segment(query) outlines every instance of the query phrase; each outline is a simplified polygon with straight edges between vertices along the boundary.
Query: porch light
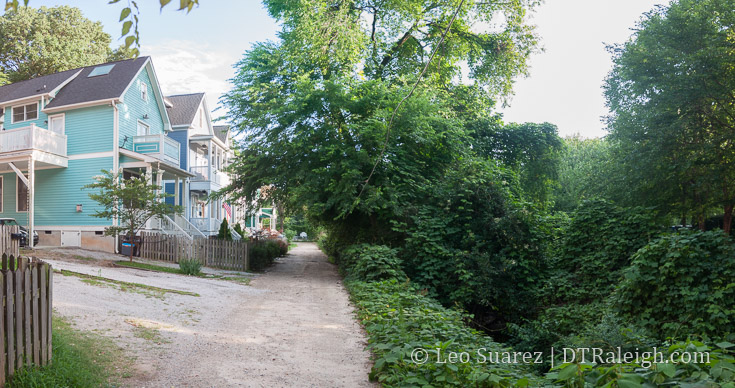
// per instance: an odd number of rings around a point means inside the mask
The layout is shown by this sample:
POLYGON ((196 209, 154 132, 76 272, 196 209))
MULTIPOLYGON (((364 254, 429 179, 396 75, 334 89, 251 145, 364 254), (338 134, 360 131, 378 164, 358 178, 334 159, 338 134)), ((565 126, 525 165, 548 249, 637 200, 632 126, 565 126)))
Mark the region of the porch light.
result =
POLYGON ((146 119, 145 120, 149 119, 149 118, 148 114, 144 114, 142 118, 142 119, 146 119))
POLYGON ((81 213, 82 211, 82 206, 83 208, 82 204, 77 204, 76 207, 76 211, 77 213, 81 213))

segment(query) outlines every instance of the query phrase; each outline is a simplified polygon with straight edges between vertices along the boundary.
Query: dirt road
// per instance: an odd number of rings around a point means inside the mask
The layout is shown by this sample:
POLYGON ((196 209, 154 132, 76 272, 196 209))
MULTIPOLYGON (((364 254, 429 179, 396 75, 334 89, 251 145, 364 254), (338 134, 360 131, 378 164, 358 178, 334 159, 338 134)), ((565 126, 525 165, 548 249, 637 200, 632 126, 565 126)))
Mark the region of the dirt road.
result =
POLYGON ((90 258, 88 262, 51 260, 54 267, 130 282, 196 293, 201 296, 133 291, 69 276, 55 276, 55 307, 59 314, 70 317, 79 329, 92 330, 113 338, 135 356, 138 373, 125 384, 137 387, 293 387, 349 387, 372 386, 367 379, 370 367, 369 353, 364 350, 366 342, 335 268, 314 244, 302 243, 274 265, 269 271, 253 278, 249 285, 218 279, 203 279, 171 274, 101 266, 90 258))

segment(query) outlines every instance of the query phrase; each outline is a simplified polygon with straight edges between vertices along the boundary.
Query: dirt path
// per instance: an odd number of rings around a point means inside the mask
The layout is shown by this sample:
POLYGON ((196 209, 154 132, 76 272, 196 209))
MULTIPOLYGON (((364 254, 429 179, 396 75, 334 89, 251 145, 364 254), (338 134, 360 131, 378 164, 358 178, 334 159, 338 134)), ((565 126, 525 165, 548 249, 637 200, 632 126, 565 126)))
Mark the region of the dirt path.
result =
POLYGON ((120 268, 101 267, 95 262, 53 261, 54 267, 130 282, 198 293, 200 297, 167 293, 163 295, 126 291, 68 276, 55 276, 55 307, 59 314, 72 318, 78 328, 97 331, 113 338, 137 358, 138 375, 128 382, 129 386, 162 387, 226 387, 233 386, 256 387, 349 387, 372 386, 367 380, 370 367, 369 354, 365 349, 366 341, 335 268, 313 243, 301 243, 267 272, 252 279, 249 286, 225 280, 194 278, 177 275, 120 268))

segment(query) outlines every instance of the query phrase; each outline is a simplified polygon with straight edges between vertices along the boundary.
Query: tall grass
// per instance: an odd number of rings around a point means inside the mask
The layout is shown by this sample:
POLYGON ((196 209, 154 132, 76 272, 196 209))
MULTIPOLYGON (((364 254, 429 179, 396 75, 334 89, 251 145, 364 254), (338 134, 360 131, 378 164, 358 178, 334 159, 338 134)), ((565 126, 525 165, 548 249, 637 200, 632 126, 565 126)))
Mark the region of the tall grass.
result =
POLYGON ((131 360, 125 356, 121 348, 116 345, 111 339, 91 333, 81 332, 72 328, 69 322, 57 316, 53 316, 53 352, 51 365, 43 367, 30 367, 17 372, 12 379, 6 386, 10 388, 67 387, 89 388, 96 387, 113 387, 118 386, 121 379, 129 377, 132 364, 131 360))

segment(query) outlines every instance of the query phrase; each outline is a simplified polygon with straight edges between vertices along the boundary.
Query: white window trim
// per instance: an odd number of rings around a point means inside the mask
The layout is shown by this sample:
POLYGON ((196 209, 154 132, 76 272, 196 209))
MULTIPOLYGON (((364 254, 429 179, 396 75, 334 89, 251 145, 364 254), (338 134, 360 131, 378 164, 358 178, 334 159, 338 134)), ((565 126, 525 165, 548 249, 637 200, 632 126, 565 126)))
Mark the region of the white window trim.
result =
POLYGON ((33 120, 37 120, 39 117, 39 104, 38 102, 34 102, 32 103, 24 104, 12 106, 10 109, 10 113, 11 123, 12 124, 29 121, 33 120), (28 119, 27 116, 27 112, 25 111, 25 107, 32 104, 36 104, 36 118, 34 119, 28 119), (24 108, 24 119, 20 121, 15 121, 14 113, 14 109, 20 107, 24 108))
MULTIPOLYGON (((16 205, 16 213, 27 213, 29 209, 23 210, 19 210, 18 206, 20 202, 18 196, 19 198, 19 190, 20 184, 24 184, 20 178, 20 177, 16 175, 16 199, 15 197, 16 205)), ((27 188, 27 195, 30 195, 30 188, 27 188)))
POLYGON ((0 213, 2 213, 4 212, 3 208, 4 208, 5 201, 4 200, 4 186, 5 188, 4 181, 4 176, 0 176, 0 213))
POLYGON ((61 117, 62 121, 62 131, 60 134, 64 135, 65 133, 65 115, 66 114, 62 113, 60 114, 52 115, 48 116, 48 130, 53 131, 51 130, 52 126, 51 126, 53 119, 61 117))
POLYGON ((146 83, 145 82, 141 82, 140 84, 141 94, 141 99, 146 102, 148 102, 148 88, 146 83))
POLYGON ((150 125, 140 120, 138 120, 138 126, 136 126, 136 135, 139 136, 144 136, 151 135, 150 130, 151 129, 150 125), (144 135, 139 135, 138 133, 139 131, 137 130, 141 127, 139 126, 142 125, 147 128, 147 133, 144 135))

